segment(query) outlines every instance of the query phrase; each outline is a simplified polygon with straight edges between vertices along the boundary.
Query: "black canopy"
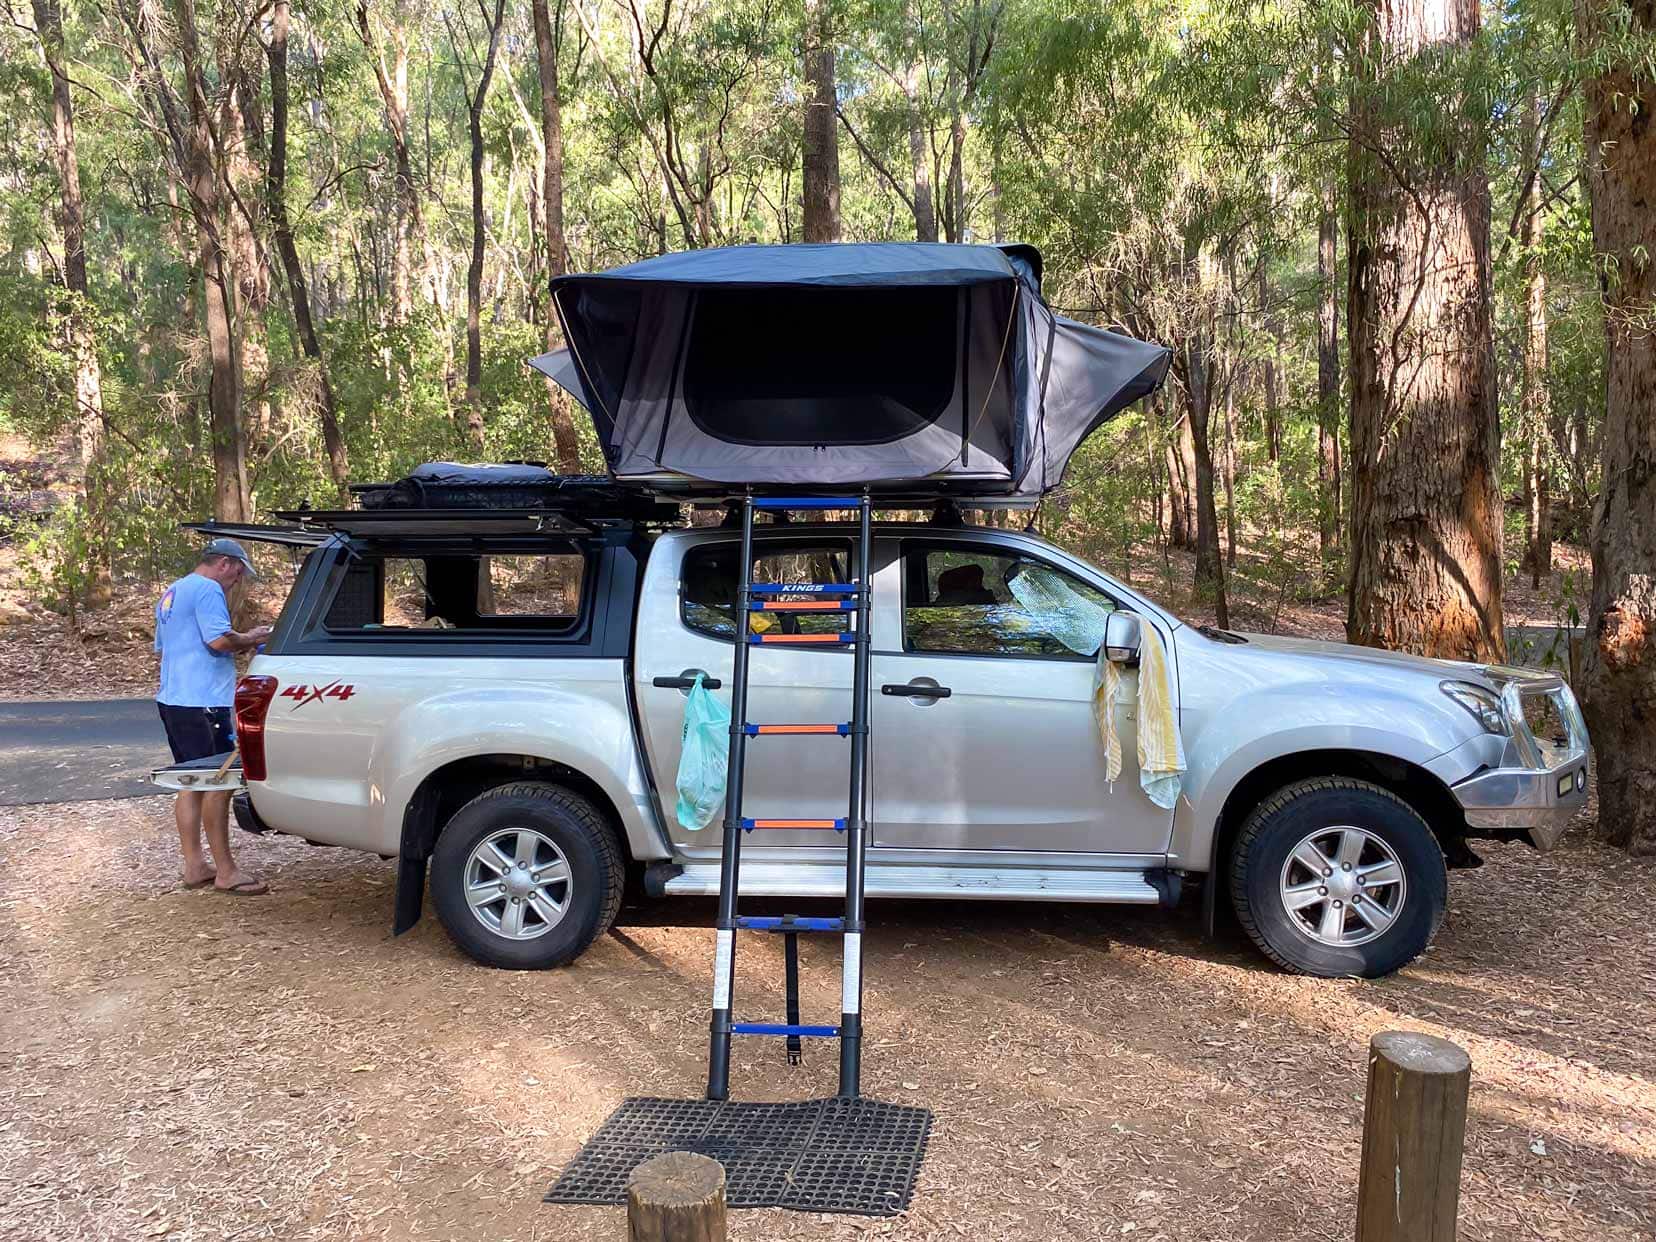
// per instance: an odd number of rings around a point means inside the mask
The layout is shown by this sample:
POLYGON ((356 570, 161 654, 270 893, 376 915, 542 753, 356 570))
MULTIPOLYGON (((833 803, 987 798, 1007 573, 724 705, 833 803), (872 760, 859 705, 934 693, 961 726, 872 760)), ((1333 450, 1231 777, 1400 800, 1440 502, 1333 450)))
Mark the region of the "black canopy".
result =
POLYGON ((1033 247, 880 243, 733 247, 667 255, 603 272, 559 277, 551 287, 569 347, 531 361, 589 410, 611 472, 621 480, 805 486, 858 484, 1027 503, 1057 485, 1077 444, 1101 423, 1160 386, 1169 362, 1166 348, 1056 316, 1040 297, 1040 257, 1033 247))

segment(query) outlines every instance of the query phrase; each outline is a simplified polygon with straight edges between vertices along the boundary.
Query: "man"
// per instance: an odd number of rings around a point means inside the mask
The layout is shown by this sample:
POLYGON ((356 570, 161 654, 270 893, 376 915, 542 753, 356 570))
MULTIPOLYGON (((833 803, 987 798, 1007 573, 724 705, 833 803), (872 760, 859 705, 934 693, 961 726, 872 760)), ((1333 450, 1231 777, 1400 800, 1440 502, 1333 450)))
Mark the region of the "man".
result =
MULTIPOLYGON (((270 626, 259 626, 243 634, 232 629, 227 595, 237 581, 256 576, 247 553, 235 539, 216 538, 207 545, 195 570, 168 586, 156 606, 155 648, 162 656, 157 706, 176 762, 229 753, 235 744, 232 711, 236 678, 234 653, 252 648, 269 637, 270 626)), ((243 874, 236 865, 229 847, 228 820, 230 792, 179 792, 175 802, 175 818, 183 853, 185 887, 193 889, 212 885, 220 892, 244 897, 268 893, 268 886, 243 874), (203 852, 203 829, 210 847, 215 870, 203 852)))

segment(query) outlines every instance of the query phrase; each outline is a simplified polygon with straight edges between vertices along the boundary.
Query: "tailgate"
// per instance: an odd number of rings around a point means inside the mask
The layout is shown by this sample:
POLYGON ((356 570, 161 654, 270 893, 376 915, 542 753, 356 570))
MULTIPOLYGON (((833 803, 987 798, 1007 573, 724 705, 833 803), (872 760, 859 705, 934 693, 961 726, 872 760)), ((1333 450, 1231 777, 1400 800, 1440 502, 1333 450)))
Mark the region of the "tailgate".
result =
POLYGON ((243 788, 242 769, 239 753, 235 750, 221 754, 169 765, 152 771, 150 781, 163 788, 191 792, 222 791, 236 791, 243 788))

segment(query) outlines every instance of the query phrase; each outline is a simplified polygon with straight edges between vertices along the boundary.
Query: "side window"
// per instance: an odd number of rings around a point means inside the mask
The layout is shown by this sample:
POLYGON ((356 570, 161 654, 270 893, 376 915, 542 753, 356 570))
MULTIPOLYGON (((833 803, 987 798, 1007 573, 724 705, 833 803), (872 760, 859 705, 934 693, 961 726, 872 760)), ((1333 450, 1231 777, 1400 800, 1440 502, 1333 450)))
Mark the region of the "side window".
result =
POLYGON ((379 558, 357 556, 348 563, 325 617, 325 628, 337 632, 419 627, 427 621, 426 569, 424 560, 411 558, 379 558))
MULTIPOLYGON (((738 584, 739 545, 732 543, 699 547, 688 552, 681 567, 681 616, 687 628, 728 641, 738 632, 733 610, 738 584)), ((752 582, 771 584, 849 582, 851 571, 850 545, 842 540, 820 544, 807 544, 767 550, 754 557, 752 582)), ((850 628, 851 613, 798 613, 780 610, 751 614, 748 624, 754 633, 775 629, 785 633, 838 633, 850 628)), ((773 597, 777 602, 812 602, 810 595, 785 595, 773 597)))
POLYGON ((559 634, 578 627, 587 577, 587 558, 574 548, 543 553, 475 554, 434 553, 422 556, 377 555, 360 552, 348 563, 325 616, 324 627, 334 634, 360 633, 390 638, 400 634, 428 635, 434 631, 458 631, 471 634, 559 634))
POLYGON ((1104 637, 1105 617, 1117 606, 1111 598, 1084 581, 1031 557, 959 546, 909 545, 904 550, 904 644, 907 651, 921 652, 1090 659, 1095 657, 1104 637))
POLYGON ((486 573, 479 574, 478 614, 484 617, 513 617, 574 618, 580 613, 580 596, 585 570, 585 558, 574 552, 560 554, 510 555, 492 555, 482 560, 486 573))

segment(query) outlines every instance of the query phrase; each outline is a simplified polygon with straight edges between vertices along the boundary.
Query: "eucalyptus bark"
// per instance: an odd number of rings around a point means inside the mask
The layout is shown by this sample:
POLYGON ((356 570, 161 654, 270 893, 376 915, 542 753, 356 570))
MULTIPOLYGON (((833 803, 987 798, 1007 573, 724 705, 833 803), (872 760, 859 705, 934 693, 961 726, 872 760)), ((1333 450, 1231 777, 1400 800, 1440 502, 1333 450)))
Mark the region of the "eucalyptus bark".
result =
POLYGON ((64 327, 75 362, 75 429, 82 474, 82 495, 89 527, 95 591, 107 593, 111 559, 106 470, 106 426, 96 334, 89 317, 89 289, 87 273, 85 216, 79 174, 74 112, 66 61, 64 30, 59 0, 32 0, 37 35, 52 84, 52 154, 59 181, 58 223, 63 243, 62 278, 68 295, 64 327))
MULTIPOLYGON (((1420 154, 1413 135, 1419 118, 1401 111, 1386 81, 1398 67, 1471 44, 1480 29, 1478 0, 1368 0, 1372 18, 1354 65, 1355 89, 1348 156, 1351 202, 1348 303, 1353 477, 1352 565, 1346 631, 1351 642, 1468 660, 1499 659, 1504 653, 1501 606, 1503 508, 1499 485, 1499 430, 1491 316, 1490 199, 1481 133, 1468 127, 1443 157, 1420 154)), ((1448 100, 1437 122, 1452 127, 1461 103, 1448 100)))
MULTIPOLYGON (((1600 265, 1607 338, 1606 411, 1601 458, 1603 484, 1591 541, 1593 580, 1582 671, 1586 714, 1596 745, 1600 838, 1638 853, 1656 853, 1656 416, 1656 234, 1650 207, 1656 200, 1656 81, 1648 66, 1617 57, 1585 85, 1585 172, 1590 194, 1594 247, 1600 265)), ((1619 18, 1629 21, 1634 38, 1647 41, 1656 33, 1656 0, 1578 0, 1577 21, 1584 45, 1595 48, 1619 18)))
POLYGON ((840 178, 836 116, 837 87, 831 0, 805 0, 805 47, 804 56, 805 98, 802 171, 802 239, 808 243, 837 242, 840 238, 840 178))
MULTIPOLYGON (((540 199, 548 280, 567 273, 567 246, 564 226, 562 117, 558 59, 559 39, 546 0, 532 0, 531 8, 536 44, 540 94, 542 138, 544 151, 540 199)), ((560 473, 575 474, 580 470, 579 439, 567 396, 550 379, 546 379, 555 462, 560 473)), ((545 319, 545 342, 549 352, 560 345, 560 334, 556 314, 548 313, 545 319)), ((558 4, 561 29, 562 0, 558 4)))
POLYGON ((317 410, 331 479, 341 506, 349 504, 349 470, 347 450, 339 427, 335 396, 313 319, 309 292, 292 229, 285 200, 289 91, 287 67, 290 0, 273 0, 271 38, 267 51, 270 69, 271 105, 270 152, 266 188, 267 206, 279 259, 286 277, 300 345, 317 374, 317 410))
POLYGON ((1330 183, 1324 189, 1319 221, 1318 252, 1319 297, 1317 319, 1317 340, 1319 549, 1325 574, 1340 546, 1341 485, 1340 422, 1340 374, 1336 238, 1337 222, 1334 187, 1330 183))

